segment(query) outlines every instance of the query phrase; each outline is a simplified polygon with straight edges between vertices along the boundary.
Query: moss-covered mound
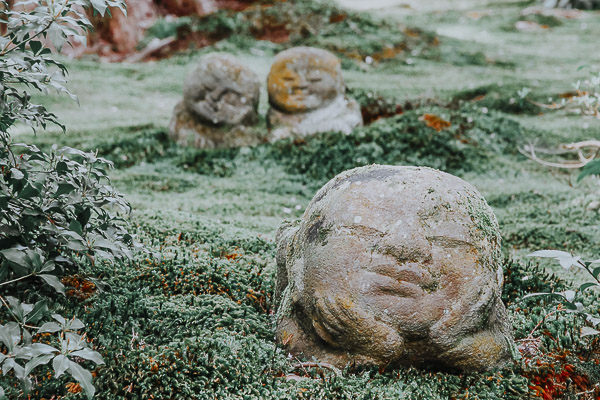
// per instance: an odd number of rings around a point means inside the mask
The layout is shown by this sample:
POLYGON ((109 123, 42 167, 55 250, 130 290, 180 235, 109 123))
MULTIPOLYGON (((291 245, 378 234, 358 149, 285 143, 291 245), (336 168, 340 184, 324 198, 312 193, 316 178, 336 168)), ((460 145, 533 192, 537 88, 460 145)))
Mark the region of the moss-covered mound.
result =
POLYGON ((419 47, 421 53, 428 47, 435 47, 438 42, 435 35, 416 29, 402 28, 366 13, 350 12, 330 3, 311 0, 291 1, 266 0, 257 2, 242 10, 234 10, 222 9, 214 13, 200 17, 184 17, 176 19, 160 19, 146 32, 146 38, 139 44, 142 48, 154 38, 163 39, 174 36, 178 41, 162 50, 164 56, 174 51, 198 48, 216 44, 222 49, 249 49, 254 47, 269 52, 279 51, 290 47, 303 45, 325 48, 347 58, 363 62, 368 55, 374 61, 389 60, 397 57, 404 58, 414 49, 419 47))

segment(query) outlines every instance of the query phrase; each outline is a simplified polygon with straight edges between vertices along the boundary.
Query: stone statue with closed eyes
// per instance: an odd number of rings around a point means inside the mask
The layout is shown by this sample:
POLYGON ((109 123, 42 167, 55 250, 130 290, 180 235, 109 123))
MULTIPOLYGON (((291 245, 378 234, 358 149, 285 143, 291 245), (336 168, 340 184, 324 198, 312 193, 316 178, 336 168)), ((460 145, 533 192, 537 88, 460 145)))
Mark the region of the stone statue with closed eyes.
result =
POLYGON ((510 321, 500 296, 503 279, 501 263, 499 229, 493 212, 474 187, 457 177, 429 168, 383 166, 373 165, 344 172, 329 182, 316 194, 299 222, 285 224, 278 233, 276 304, 277 308, 277 339, 294 354, 343 367, 348 364, 387 366, 411 365, 463 371, 480 371, 502 366, 509 362, 514 346, 510 321))
POLYGON ((273 140, 289 137, 304 137, 318 132, 339 131, 349 134, 356 126, 362 125, 363 121, 359 106, 356 101, 345 96, 345 88, 342 77, 341 65, 339 59, 331 53, 322 49, 307 47, 297 47, 283 51, 276 56, 267 79, 267 87, 271 106, 267 118, 273 140))
POLYGON ((200 58, 199 62, 185 80, 183 100, 176 106, 170 126, 170 136, 180 144, 201 148, 246 146, 261 143, 262 139, 252 127, 258 122, 259 81, 254 73, 233 56, 221 53, 211 53, 200 58))

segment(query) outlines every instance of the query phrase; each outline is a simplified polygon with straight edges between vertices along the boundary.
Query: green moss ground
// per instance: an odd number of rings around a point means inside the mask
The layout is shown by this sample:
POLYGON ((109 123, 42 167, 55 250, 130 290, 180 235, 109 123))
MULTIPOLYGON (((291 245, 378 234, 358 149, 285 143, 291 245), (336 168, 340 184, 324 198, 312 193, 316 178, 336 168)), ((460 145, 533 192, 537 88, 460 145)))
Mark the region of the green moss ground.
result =
MULTIPOLYGON (((503 371, 467 376, 407 369, 387 372, 346 370, 340 377, 323 370, 293 370, 293 361, 273 341, 271 298, 274 285, 274 235, 283 220, 299 217, 318 188, 335 174, 352 167, 372 163, 431 166, 451 172, 474 184, 485 196, 498 217, 503 238, 507 283, 505 291, 517 338, 524 338, 550 309, 534 298, 521 300, 528 291, 559 290, 569 284, 545 275, 542 268, 580 284, 586 278, 547 263, 538 268, 523 256, 534 250, 555 248, 599 259, 600 215, 586 206, 600 196, 597 177, 575 183, 576 174, 539 167, 518 153, 517 148, 535 140, 550 145, 600 137, 600 121, 560 112, 545 112, 519 100, 516 91, 525 86, 532 89, 531 98, 542 102, 571 90, 571 82, 588 77, 588 70, 578 70, 579 65, 600 65, 594 33, 600 30, 598 13, 587 12, 574 19, 557 18, 548 29, 531 34, 513 28, 522 11, 531 1, 432 1, 408 10, 396 0, 373 1, 374 13, 396 23, 435 32, 441 44, 403 54, 395 60, 371 64, 344 59, 346 84, 357 93, 376 92, 405 106, 405 113, 359 129, 350 136, 322 134, 299 144, 284 142, 236 151, 195 151, 178 148, 165 138, 171 111, 181 96, 183 78, 201 52, 193 52, 157 62, 131 65, 98 63, 92 60, 66 61, 70 74, 70 89, 80 97, 80 108, 63 95, 40 99, 69 127, 66 135, 54 130, 33 136, 24 129, 16 131, 17 140, 48 146, 57 143, 94 151, 114 161, 113 183, 133 205, 132 227, 153 254, 141 254, 129 265, 98 265, 95 270, 111 287, 82 302, 70 297, 61 302, 63 315, 76 315, 88 324, 88 335, 108 363, 96 371, 97 399, 297 399, 447 399, 451 398, 510 399, 535 398, 535 390, 528 389, 539 376, 550 376, 545 365, 533 367, 517 363, 503 371), (453 123, 451 129, 437 132, 418 120, 423 113, 434 113, 453 123), (302 378, 298 383, 281 377, 292 373, 302 378)), ((543 324, 545 363, 566 351, 583 356, 599 346, 595 341, 577 338, 582 319, 563 313, 543 324)), ((216 46, 234 51, 264 82, 273 56, 266 43, 245 41, 243 46, 230 40, 216 46)), ((592 382, 600 382, 600 368, 577 358, 551 364, 558 372, 569 362, 592 382)), ((61 395, 65 399, 82 398, 65 390, 66 378, 44 382, 35 398, 61 395)), ((572 398, 579 389, 573 384, 563 391, 555 390, 552 398, 572 398)), ((264 115, 268 106, 263 92, 259 111, 264 115)), ((583 300, 598 305, 598 292, 583 300)), ((346 5, 358 7, 365 2, 346 0, 346 5)))

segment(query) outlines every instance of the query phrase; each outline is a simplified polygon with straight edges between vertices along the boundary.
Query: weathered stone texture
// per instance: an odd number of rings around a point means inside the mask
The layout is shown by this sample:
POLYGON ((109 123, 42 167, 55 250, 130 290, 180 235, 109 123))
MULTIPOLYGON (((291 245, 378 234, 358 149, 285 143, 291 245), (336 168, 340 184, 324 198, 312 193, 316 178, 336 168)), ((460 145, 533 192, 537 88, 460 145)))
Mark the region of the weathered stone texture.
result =
POLYGON ((501 366, 509 361, 513 342, 510 322, 501 299, 502 274, 498 225, 490 208, 473 186, 454 176, 427 168, 380 166, 375 165, 351 170, 339 175, 323 187, 311 201, 300 223, 283 225, 278 234, 278 270, 276 292, 278 342, 287 344, 292 353, 310 357, 342 367, 349 363, 384 366, 413 365, 428 365, 465 371, 479 371, 501 366))
POLYGON ((188 75, 184 83, 184 98, 176 107, 169 127, 170 137, 181 144, 201 148, 246 146, 256 144, 264 140, 253 127, 258 122, 259 81, 255 74, 234 57, 227 54, 213 53, 202 57, 195 69, 188 75))
POLYGON ((302 137, 319 132, 330 131, 341 131, 349 134, 355 126, 362 125, 362 118, 359 107, 355 100, 346 98, 340 63, 339 59, 331 53, 321 49, 306 47, 297 47, 280 52, 275 59, 267 79, 267 86, 271 108, 268 114, 268 121, 274 140, 292 136, 302 137))

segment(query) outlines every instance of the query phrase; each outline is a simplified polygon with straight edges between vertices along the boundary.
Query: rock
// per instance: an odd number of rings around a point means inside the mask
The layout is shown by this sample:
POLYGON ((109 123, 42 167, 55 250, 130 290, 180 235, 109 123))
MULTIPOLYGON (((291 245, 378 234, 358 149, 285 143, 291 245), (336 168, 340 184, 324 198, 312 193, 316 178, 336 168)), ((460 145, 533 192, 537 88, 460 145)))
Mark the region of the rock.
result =
POLYGON ((285 224, 278 232, 276 301, 278 342, 287 346, 292 354, 316 359, 342 368, 348 364, 384 366, 414 365, 465 371, 480 371, 502 366, 509 362, 514 345, 510 323, 501 298, 502 275, 499 228, 492 210, 474 187, 457 177, 429 168, 383 166, 373 165, 344 172, 325 185, 314 197, 299 222, 285 224))
POLYGON ((288 137, 304 137, 318 132, 333 131, 339 131, 349 134, 353 128, 363 123, 360 108, 355 100, 346 98, 340 63, 339 59, 331 53, 321 49, 306 47, 296 47, 282 52, 277 55, 271 68, 267 81, 269 100, 271 107, 268 113, 268 123, 271 130, 272 140, 288 137))
POLYGON ((255 74, 234 57, 228 54, 212 53, 202 57, 196 67, 187 77, 184 83, 184 98, 176 107, 169 128, 169 136, 180 144, 201 148, 228 147, 250 146, 266 140, 254 127, 258 119, 259 81, 255 74))

